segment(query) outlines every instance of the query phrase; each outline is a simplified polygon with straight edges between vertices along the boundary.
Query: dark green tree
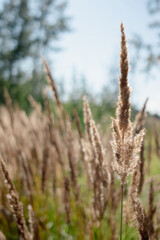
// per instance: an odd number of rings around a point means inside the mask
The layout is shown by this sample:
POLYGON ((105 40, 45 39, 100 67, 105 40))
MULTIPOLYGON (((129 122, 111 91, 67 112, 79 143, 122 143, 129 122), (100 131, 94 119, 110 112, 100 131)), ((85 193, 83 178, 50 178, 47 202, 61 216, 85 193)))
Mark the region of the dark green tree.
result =
POLYGON ((0 9, 0 46, 1 44, 0 53, 0 100, 3 101, 3 90, 4 86, 8 88, 12 98, 16 100, 22 104, 22 99, 26 98, 28 94, 32 94, 37 99, 41 98, 41 89, 44 83, 44 76, 42 73, 40 55, 48 56, 48 53, 57 50, 56 43, 62 33, 69 30, 69 17, 66 16, 65 12, 67 5, 67 1, 53 0, 39 0, 35 1, 27 0, 9 0, 5 1, 2 1, 0 9))

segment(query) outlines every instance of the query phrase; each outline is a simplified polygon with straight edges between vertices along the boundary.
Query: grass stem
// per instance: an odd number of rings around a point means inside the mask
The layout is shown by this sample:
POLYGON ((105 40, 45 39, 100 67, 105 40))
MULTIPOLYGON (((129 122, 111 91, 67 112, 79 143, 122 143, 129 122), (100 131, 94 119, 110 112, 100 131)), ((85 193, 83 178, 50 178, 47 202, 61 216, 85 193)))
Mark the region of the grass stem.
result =
POLYGON ((122 235, 123 221, 123 189, 124 185, 122 182, 121 187, 121 216, 120 229, 120 240, 122 240, 122 235))

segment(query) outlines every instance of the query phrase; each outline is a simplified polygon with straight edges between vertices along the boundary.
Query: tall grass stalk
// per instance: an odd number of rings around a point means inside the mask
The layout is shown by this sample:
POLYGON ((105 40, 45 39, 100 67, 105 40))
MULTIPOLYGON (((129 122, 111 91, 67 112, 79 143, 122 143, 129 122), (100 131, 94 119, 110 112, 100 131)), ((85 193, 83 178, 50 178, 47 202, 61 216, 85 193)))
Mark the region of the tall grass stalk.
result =
POLYGON ((122 239, 122 232, 123 210, 123 192, 124 184, 127 183, 127 177, 129 174, 133 174, 134 170, 136 167, 139 159, 137 154, 140 152, 144 133, 143 129, 139 131, 135 136, 134 130, 130 120, 131 111, 130 102, 130 88, 128 82, 128 75, 129 67, 128 56, 127 43, 123 24, 121 24, 121 41, 120 64, 120 71, 121 73, 119 81, 119 95, 116 114, 116 119, 112 119, 113 133, 113 138, 112 145, 114 157, 112 164, 113 170, 116 171, 120 178, 121 184, 121 211, 120 234, 120 239, 122 239))

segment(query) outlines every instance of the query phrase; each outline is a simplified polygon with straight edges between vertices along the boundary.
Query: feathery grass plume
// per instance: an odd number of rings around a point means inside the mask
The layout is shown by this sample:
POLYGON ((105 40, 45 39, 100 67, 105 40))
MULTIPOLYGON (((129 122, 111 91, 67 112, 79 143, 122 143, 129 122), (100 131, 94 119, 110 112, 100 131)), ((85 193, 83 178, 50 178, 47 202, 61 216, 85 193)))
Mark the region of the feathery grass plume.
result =
POLYGON ((142 109, 136 116, 134 123, 133 130, 134 128, 134 133, 136 134, 140 132, 143 128, 144 127, 144 123, 146 112, 145 113, 147 102, 148 102, 148 98, 147 98, 144 104, 142 109))
POLYGON ((11 208, 12 211, 15 217, 17 224, 17 226, 20 238, 23 240, 31 240, 31 237, 26 224, 23 212, 23 205, 19 200, 19 198, 13 183, 11 179, 10 178, 8 171, 6 167, 6 165, 0 155, 0 166, 2 171, 4 175, 6 185, 8 189, 9 196, 9 200, 11 208))
POLYGON ((43 62, 45 73, 46 73, 48 82, 50 86, 51 86, 55 96, 56 102, 60 109, 62 110, 63 108, 62 104, 60 100, 57 88, 54 80, 52 76, 47 62, 44 58, 43 56, 41 57, 43 62))
POLYGON ((86 132, 89 139, 90 143, 92 142, 90 134, 90 120, 92 119, 92 115, 87 99, 85 95, 83 98, 83 113, 84 117, 85 131, 86 132))
POLYGON ((100 171, 100 175, 101 181, 102 181, 104 186, 108 186, 110 183, 110 174, 108 170, 108 166, 107 161, 105 156, 105 152, 99 135, 96 125, 93 119, 90 120, 91 129, 91 133, 92 145, 94 149, 95 153, 95 162, 100 171))
POLYGON ((128 174, 133 173, 134 169, 137 165, 138 157, 137 155, 140 151, 140 147, 142 143, 144 132, 144 130, 142 130, 134 137, 132 126, 130 120, 130 89, 128 83, 127 77, 128 71, 128 58, 126 42, 125 34, 123 25, 121 23, 121 30, 122 34, 121 39, 121 46, 120 65, 121 73, 119 87, 120 85, 120 95, 118 101, 117 111, 116 114, 117 118, 112 120, 113 134, 112 149, 113 147, 114 159, 112 165, 113 168, 117 173, 120 177, 122 184, 126 183, 127 178, 128 174))
POLYGON ((93 168, 92 173, 93 171, 94 189, 94 194, 93 203, 95 215, 96 221, 97 219, 100 223, 103 218, 104 212, 106 208, 108 192, 109 188, 110 180, 110 175, 108 171, 108 168, 104 154, 104 150, 94 121, 93 118, 90 122, 91 127, 90 131, 90 135, 92 143, 91 143, 93 148, 94 154, 94 161, 93 168))
POLYGON ((90 146, 87 145, 90 144, 86 140, 83 133, 79 117, 77 113, 76 109, 74 109, 73 112, 75 120, 76 125, 78 130, 79 138, 80 148, 81 154, 81 158, 83 162, 83 168, 85 175, 86 173, 87 181, 88 189, 90 189, 90 186, 93 178, 91 168, 90 158, 91 154, 90 155, 91 151, 90 146))
POLYGON ((103 217, 107 202, 107 195, 109 187, 110 181, 110 175, 108 171, 107 161, 100 137, 94 121, 92 117, 92 114, 87 100, 85 96, 83 99, 84 103, 84 119, 86 130, 91 147, 93 154, 92 162, 91 163, 92 179, 94 194, 93 201, 93 205, 94 213, 93 220, 99 225, 103 217))
POLYGON ((124 138, 125 131, 129 129, 130 127, 130 88, 128 84, 128 75, 129 67, 128 58, 128 54, 126 38, 123 25, 121 22, 121 43, 120 62, 120 71, 121 73, 119 81, 119 96, 117 110, 116 112, 119 129, 121 130, 123 138, 124 138))
POLYGON ((93 153, 94 155, 91 144, 92 142, 90 134, 90 121, 92 118, 92 114, 88 104, 86 96, 84 96, 83 99, 83 116, 85 128, 85 135, 83 139, 81 139, 81 146, 82 156, 84 161, 85 167, 87 174, 89 186, 91 184, 93 184, 93 164, 94 164, 93 159, 94 158, 93 153))
POLYGON ((127 176, 133 173, 138 161, 138 155, 137 155, 140 151, 141 145, 143 140, 144 130, 141 130, 135 137, 132 125, 130 121, 130 111, 131 113, 130 104, 130 90, 128 82, 128 72, 129 68, 128 57, 127 46, 125 34, 123 24, 121 24, 121 42, 120 65, 120 71, 121 73, 119 81, 119 96, 117 106, 116 115, 116 119, 112 119, 113 135, 112 145, 114 157, 112 164, 113 170, 116 171, 121 181, 121 218, 120 235, 120 239, 122 239, 122 230, 123 208, 123 189, 124 185, 127 181, 127 176))
POLYGON ((0 240, 7 240, 4 234, 0 231, 0 240))
POLYGON ((55 97, 56 103, 58 107, 58 114, 60 122, 60 125, 63 131, 65 128, 63 114, 63 106, 60 100, 57 88, 54 80, 52 76, 48 65, 45 59, 43 58, 45 57, 41 57, 43 62, 44 68, 44 70, 47 76, 48 83, 51 87, 55 97))

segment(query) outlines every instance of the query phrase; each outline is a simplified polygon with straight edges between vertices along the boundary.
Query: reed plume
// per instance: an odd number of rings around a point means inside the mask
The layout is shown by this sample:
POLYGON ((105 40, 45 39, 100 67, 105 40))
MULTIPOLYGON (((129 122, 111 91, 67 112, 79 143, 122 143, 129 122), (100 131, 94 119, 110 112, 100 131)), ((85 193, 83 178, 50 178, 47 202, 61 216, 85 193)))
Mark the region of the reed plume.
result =
POLYGON ((142 143, 144 132, 144 130, 142 130, 134 137, 133 129, 132 125, 130 121, 130 90, 127 77, 128 71, 128 56, 127 52, 126 39, 123 24, 121 24, 121 34, 122 32, 121 41, 120 67, 121 73, 120 79, 119 86, 120 95, 118 101, 116 115, 117 119, 112 119, 113 134, 112 149, 113 147, 114 159, 112 165, 113 169, 116 171, 120 178, 122 184, 126 183, 128 174, 133 173, 138 161, 138 157, 137 155, 140 151, 140 147, 142 143))
POLYGON ((119 96, 117 106, 116 115, 116 119, 112 119, 113 134, 113 138, 112 145, 114 157, 112 164, 113 170, 116 171, 121 181, 121 218, 120 235, 120 239, 122 239, 122 228, 123 206, 123 189, 124 185, 127 181, 127 176, 133 173, 138 161, 138 155, 137 155, 140 151, 141 145, 143 140, 144 130, 141 130, 135 137, 134 134, 133 127, 130 121, 130 115, 131 111, 130 106, 130 88, 128 82, 128 72, 129 68, 128 57, 127 44, 123 24, 121 24, 121 42, 120 65, 120 71, 121 73, 119 81, 119 96))
POLYGON ((89 171, 91 171, 88 175, 92 174, 91 180, 93 187, 94 192, 93 203, 94 214, 93 219, 98 225, 101 221, 103 217, 107 202, 107 196, 109 188, 110 182, 110 175, 108 171, 107 160, 105 154, 104 148, 101 141, 96 125, 93 119, 91 111, 87 100, 85 96, 83 99, 84 110, 84 119, 87 135, 89 140, 93 155, 89 167, 90 167, 89 171))
POLYGON ((57 88, 54 80, 52 76, 47 62, 44 58, 45 57, 41 57, 43 62, 45 72, 47 76, 47 79, 49 84, 52 88, 53 92, 54 93, 56 102, 59 108, 62 110, 63 108, 62 104, 60 100, 57 88))
POLYGON ((65 126, 63 114, 63 106, 60 100, 60 99, 56 85, 54 80, 52 76, 48 65, 46 59, 45 61, 44 57, 42 57, 43 64, 44 66, 44 70, 46 74, 48 83, 51 87, 55 97, 56 103, 58 107, 58 113, 57 111, 59 119, 61 128, 61 130, 64 130, 65 128, 65 126))

